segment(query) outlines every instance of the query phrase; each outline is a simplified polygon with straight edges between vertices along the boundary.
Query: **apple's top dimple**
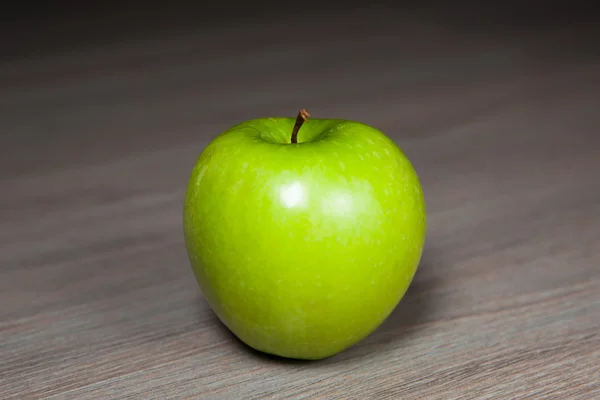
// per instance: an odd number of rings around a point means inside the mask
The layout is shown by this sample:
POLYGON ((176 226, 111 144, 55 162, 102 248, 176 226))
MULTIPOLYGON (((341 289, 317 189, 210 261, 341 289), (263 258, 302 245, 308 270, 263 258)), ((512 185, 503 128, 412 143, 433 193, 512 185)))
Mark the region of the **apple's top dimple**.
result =
POLYGON ((292 135, 296 121, 294 118, 266 118, 248 121, 236 127, 237 130, 242 129, 264 142, 277 145, 299 145, 311 143, 316 143, 331 139, 340 136, 346 136, 349 134, 345 130, 349 121, 337 120, 315 119, 307 119, 297 133, 297 143, 292 143, 292 135))

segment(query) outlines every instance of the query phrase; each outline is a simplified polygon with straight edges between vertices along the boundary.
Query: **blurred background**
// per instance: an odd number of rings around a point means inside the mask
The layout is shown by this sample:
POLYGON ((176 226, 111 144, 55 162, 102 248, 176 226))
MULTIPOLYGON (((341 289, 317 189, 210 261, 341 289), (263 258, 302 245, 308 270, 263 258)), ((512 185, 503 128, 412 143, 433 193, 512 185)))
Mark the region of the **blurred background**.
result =
POLYGON ((126 2, 14 4, 4 10, 0 27, 2 147, 12 149, 1 161, 13 169, 28 168, 29 157, 52 164, 51 157, 66 158, 51 150, 55 146, 70 146, 76 150, 65 154, 74 160, 105 156, 103 152, 139 150, 156 142, 184 143, 201 132, 211 135, 235 121, 263 115, 294 115, 298 107, 310 108, 319 116, 351 117, 408 135, 422 135, 449 121, 492 107, 494 103, 515 95, 507 85, 522 87, 535 81, 516 83, 574 65, 582 65, 597 55, 596 21, 592 7, 571 3, 517 2, 408 2, 402 5, 347 2, 342 5, 307 1, 286 6, 266 3, 210 3, 211 7, 180 2, 138 6, 126 2), (30 138, 34 135, 43 154, 32 152, 30 138), (67 102, 75 103, 67 115, 56 112, 67 102), (98 142, 92 147, 81 146, 89 140, 98 142), (28 128, 19 122, 27 115, 28 128))
MULTIPOLYGON (((368 5, 360 2, 334 3, 304 2, 285 6, 266 3, 212 3, 208 6, 180 2, 138 6, 128 2, 12 4, 2 13, 0 56, 2 131, 0 147, 11 151, 2 157, 2 171, 39 168, 69 161, 100 159, 163 144, 175 145, 203 135, 212 135, 236 121, 263 115, 294 115, 299 107, 311 108, 316 116, 355 118, 405 136, 430 134, 440 127, 494 108, 498 102, 513 101, 519 90, 531 90, 537 79, 572 66, 582 67, 598 55, 596 14, 591 7, 574 2, 546 4, 542 2, 432 2, 368 5), (91 139, 95 146, 84 146, 91 139), (30 145, 35 136, 35 151, 30 145)), ((553 80, 577 79, 577 72, 553 80)))
POLYGON ((0 358, 0 399, 40 398, 68 392, 71 398, 114 398, 114 393, 164 398, 226 393, 226 386, 247 397, 277 393, 297 399, 316 382, 324 396, 345 389, 366 397, 457 398, 465 387, 502 398, 524 398, 529 389, 556 398, 594 398, 593 366, 600 362, 597 323, 600 318, 599 247, 600 55, 598 15, 591 2, 426 2, 332 3, 304 1, 286 4, 213 2, 209 4, 104 2, 10 3, 0 13, 0 358), (197 156, 212 137, 234 124, 250 118, 280 115, 294 117, 300 108, 307 108, 315 118, 349 118, 373 125, 392 137, 411 159, 423 183, 429 212, 428 240, 421 267, 405 299, 384 326, 362 344, 315 369, 275 363, 242 350, 221 329, 199 294, 182 244, 181 209, 186 182, 197 156), (262 384, 251 386, 233 382, 241 374, 262 384))

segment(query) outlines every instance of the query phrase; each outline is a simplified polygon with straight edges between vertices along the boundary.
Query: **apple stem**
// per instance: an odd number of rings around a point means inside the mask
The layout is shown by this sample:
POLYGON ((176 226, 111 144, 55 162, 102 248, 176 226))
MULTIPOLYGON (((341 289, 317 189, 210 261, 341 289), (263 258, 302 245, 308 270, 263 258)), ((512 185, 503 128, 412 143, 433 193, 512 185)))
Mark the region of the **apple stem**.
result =
POLYGON ((291 139, 291 143, 298 143, 297 140, 297 136, 300 129, 303 124, 310 115, 307 110, 303 109, 301 109, 298 114, 294 127, 293 127, 291 139))

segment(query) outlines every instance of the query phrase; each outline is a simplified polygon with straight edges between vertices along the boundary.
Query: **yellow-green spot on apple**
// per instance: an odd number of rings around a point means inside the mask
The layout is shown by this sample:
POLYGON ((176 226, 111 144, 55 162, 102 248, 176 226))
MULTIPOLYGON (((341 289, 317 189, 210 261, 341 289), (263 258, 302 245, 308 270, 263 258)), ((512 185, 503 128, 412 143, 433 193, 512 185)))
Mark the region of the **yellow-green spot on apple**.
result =
POLYGON ((200 155, 190 177, 184 207, 184 237, 192 268, 203 295, 220 320, 241 340, 258 351, 289 358, 315 360, 335 355, 362 340, 380 326, 398 304, 411 283, 421 258, 426 235, 426 209, 422 188, 412 164, 394 142, 379 130, 358 122, 336 119, 308 119, 308 113, 302 110, 297 118, 260 118, 240 123, 215 137, 200 155))

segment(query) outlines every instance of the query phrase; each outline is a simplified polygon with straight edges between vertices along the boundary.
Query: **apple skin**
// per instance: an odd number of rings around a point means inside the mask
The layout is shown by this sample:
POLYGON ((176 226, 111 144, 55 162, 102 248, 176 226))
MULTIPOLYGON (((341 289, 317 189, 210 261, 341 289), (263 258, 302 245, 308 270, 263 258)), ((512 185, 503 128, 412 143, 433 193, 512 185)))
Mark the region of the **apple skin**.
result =
POLYGON ((184 238, 191 265, 201 291, 218 318, 243 342, 259 351, 287 358, 314 360, 325 358, 345 350, 368 336, 390 315, 410 285, 421 258, 426 234, 426 210, 423 192, 417 175, 410 162, 394 142, 377 129, 357 122, 342 120, 308 119, 299 131, 297 144, 289 143, 295 118, 262 118, 241 123, 217 136, 202 152, 192 171, 184 203, 184 238))

